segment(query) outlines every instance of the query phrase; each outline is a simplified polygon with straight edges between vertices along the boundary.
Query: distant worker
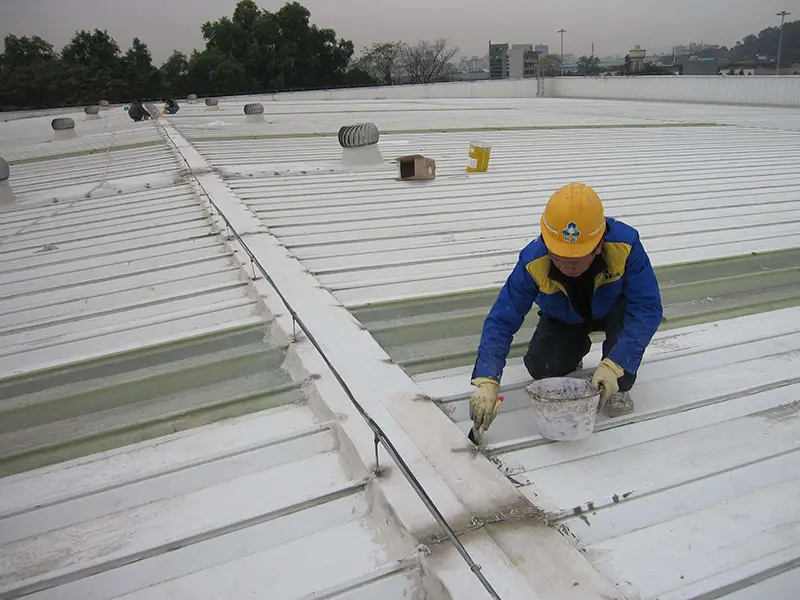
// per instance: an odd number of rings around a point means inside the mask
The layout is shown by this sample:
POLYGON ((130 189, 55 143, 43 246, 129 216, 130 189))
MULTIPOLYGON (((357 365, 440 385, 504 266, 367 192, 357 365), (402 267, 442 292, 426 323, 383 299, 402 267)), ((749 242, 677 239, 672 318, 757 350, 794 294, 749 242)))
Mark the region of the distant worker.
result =
POLYGON ((165 107, 166 112, 167 110, 167 114, 176 114, 180 109, 179 103, 173 99, 164 99, 165 107))
POLYGON ((150 114, 141 103, 139 100, 133 100, 130 105, 128 111, 128 116, 136 122, 152 118, 150 114))
POLYGON ((662 320, 662 304, 656 276, 636 230, 620 221, 605 217, 602 202, 594 189, 580 183, 571 183, 555 192, 546 206, 541 218, 541 235, 522 250, 519 259, 485 320, 471 383, 477 387, 470 399, 470 416, 476 428, 488 429, 495 417, 500 382, 514 334, 518 331, 534 302, 538 305, 540 318, 523 362, 534 380, 565 376, 581 368, 582 360, 591 349, 590 332, 605 332, 601 361, 591 380, 592 388, 601 394, 600 405, 612 418, 633 412, 633 402, 630 395, 643 354, 662 320))

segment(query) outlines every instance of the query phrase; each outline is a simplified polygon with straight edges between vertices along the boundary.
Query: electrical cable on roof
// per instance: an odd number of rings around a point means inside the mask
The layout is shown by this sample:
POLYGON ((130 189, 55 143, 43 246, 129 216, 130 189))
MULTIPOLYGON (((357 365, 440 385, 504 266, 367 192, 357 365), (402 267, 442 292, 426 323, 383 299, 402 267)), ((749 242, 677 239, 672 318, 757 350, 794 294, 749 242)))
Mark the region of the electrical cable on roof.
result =
POLYGON ((251 260, 251 264, 255 265, 276 293, 292 317, 293 325, 297 324, 317 351, 346 395, 375 435, 376 443, 376 470, 377 468, 377 443, 380 442, 446 535, 452 543, 456 550, 489 594, 493 600, 502 600, 482 571, 482 567, 473 560, 469 553, 445 518, 388 437, 358 401, 349 387, 297 313, 242 238, 215 203, 193 172, 188 162, 164 126, 156 121, 156 126, 160 128, 177 153, 186 165, 188 173, 195 181, 210 204, 225 223, 228 230, 238 242, 251 260))

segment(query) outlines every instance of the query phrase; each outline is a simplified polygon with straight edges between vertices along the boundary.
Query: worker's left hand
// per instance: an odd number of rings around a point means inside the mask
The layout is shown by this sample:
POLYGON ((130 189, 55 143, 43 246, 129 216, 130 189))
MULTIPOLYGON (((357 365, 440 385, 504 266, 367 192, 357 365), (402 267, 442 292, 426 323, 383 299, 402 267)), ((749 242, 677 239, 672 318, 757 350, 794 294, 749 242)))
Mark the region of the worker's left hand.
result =
POLYGON ((599 409, 605 405, 610 397, 619 391, 618 379, 624 375, 624 370, 614 362, 605 357, 601 362, 594 374, 591 381, 592 389, 601 393, 600 398, 599 409))

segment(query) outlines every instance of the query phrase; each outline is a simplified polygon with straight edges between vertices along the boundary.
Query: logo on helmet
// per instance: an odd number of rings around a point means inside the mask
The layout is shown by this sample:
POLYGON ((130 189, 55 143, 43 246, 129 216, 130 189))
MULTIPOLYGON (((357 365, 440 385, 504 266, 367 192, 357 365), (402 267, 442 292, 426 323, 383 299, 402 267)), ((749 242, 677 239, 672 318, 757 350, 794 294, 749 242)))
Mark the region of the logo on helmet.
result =
POLYGON ((574 222, 570 222, 565 229, 562 230, 563 237, 565 242, 570 243, 577 243, 581 233, 577 226, 574 222))

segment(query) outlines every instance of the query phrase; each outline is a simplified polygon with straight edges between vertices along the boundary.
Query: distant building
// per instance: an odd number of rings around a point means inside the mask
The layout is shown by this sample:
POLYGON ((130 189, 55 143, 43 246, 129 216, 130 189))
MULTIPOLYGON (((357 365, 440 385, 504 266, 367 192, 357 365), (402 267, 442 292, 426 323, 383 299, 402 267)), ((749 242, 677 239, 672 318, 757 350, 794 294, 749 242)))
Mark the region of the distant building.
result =
POLYGON ((513 79, 518 79, 536 77, 536 67, 539 55, 531 44, 516 44, 511 46, 508 52, 509 66, 509 77, 513 79))
POLYGON ((691 56, 686 58, 682 57, 680 63, 683 68, 682 75, 718 75, 719 71, 719 61, 715 58, 700 58, 696 56, 691 56))
POLYGON ((562 69, 563 73, 568 74, 577 74, 579 69, 578 68, 578 57, 573 54, 565 54, 564 59, 562 65, 562 69))
POLYGON ((492 44, 490 41, 489 50, 489 65, 490 79, 504 79, 509 77, 509 58, 508 54, 509 48, 509 44, 492 44))
POLYGON ((630 58, 630 69, 633 73, 642 71, 644 68, 647 51, 638 44, 629 51, 628 55, 630 58))
MULTIPOLYGON (((537 66, 539 58, 542 54, 536 50, 532 44, 494 44, 490 42, 489 51, 489 70, 491 79, 504 79, 509 78, 516 79, 537 77, 537 66)), ((546 50, 547 46, 537 46, 546 50)))
POLYGON ((704 42, 699 43, 693 43, 673 46, 673 55, 689 55, 704 51, 705 50, 717 50, 721 48, 721 46, 717 44, 708 44, 704 42))
POLYGON ((549 45, 539 44, 534 47, 535 52, 540 56, 547 56, 549 53, 549 45))
POLYGON ((482 57, 474 56, 461 58, 457 66, 458 71, 464 72, 479 71, 489 71, 489 56, 488 54, 482 57))
POLYGON ((488 70, 476 70, 472 71, 456 71, 450 74, 450 81, 471 81, 486 80, 490 79, 490 74, 488 70))

